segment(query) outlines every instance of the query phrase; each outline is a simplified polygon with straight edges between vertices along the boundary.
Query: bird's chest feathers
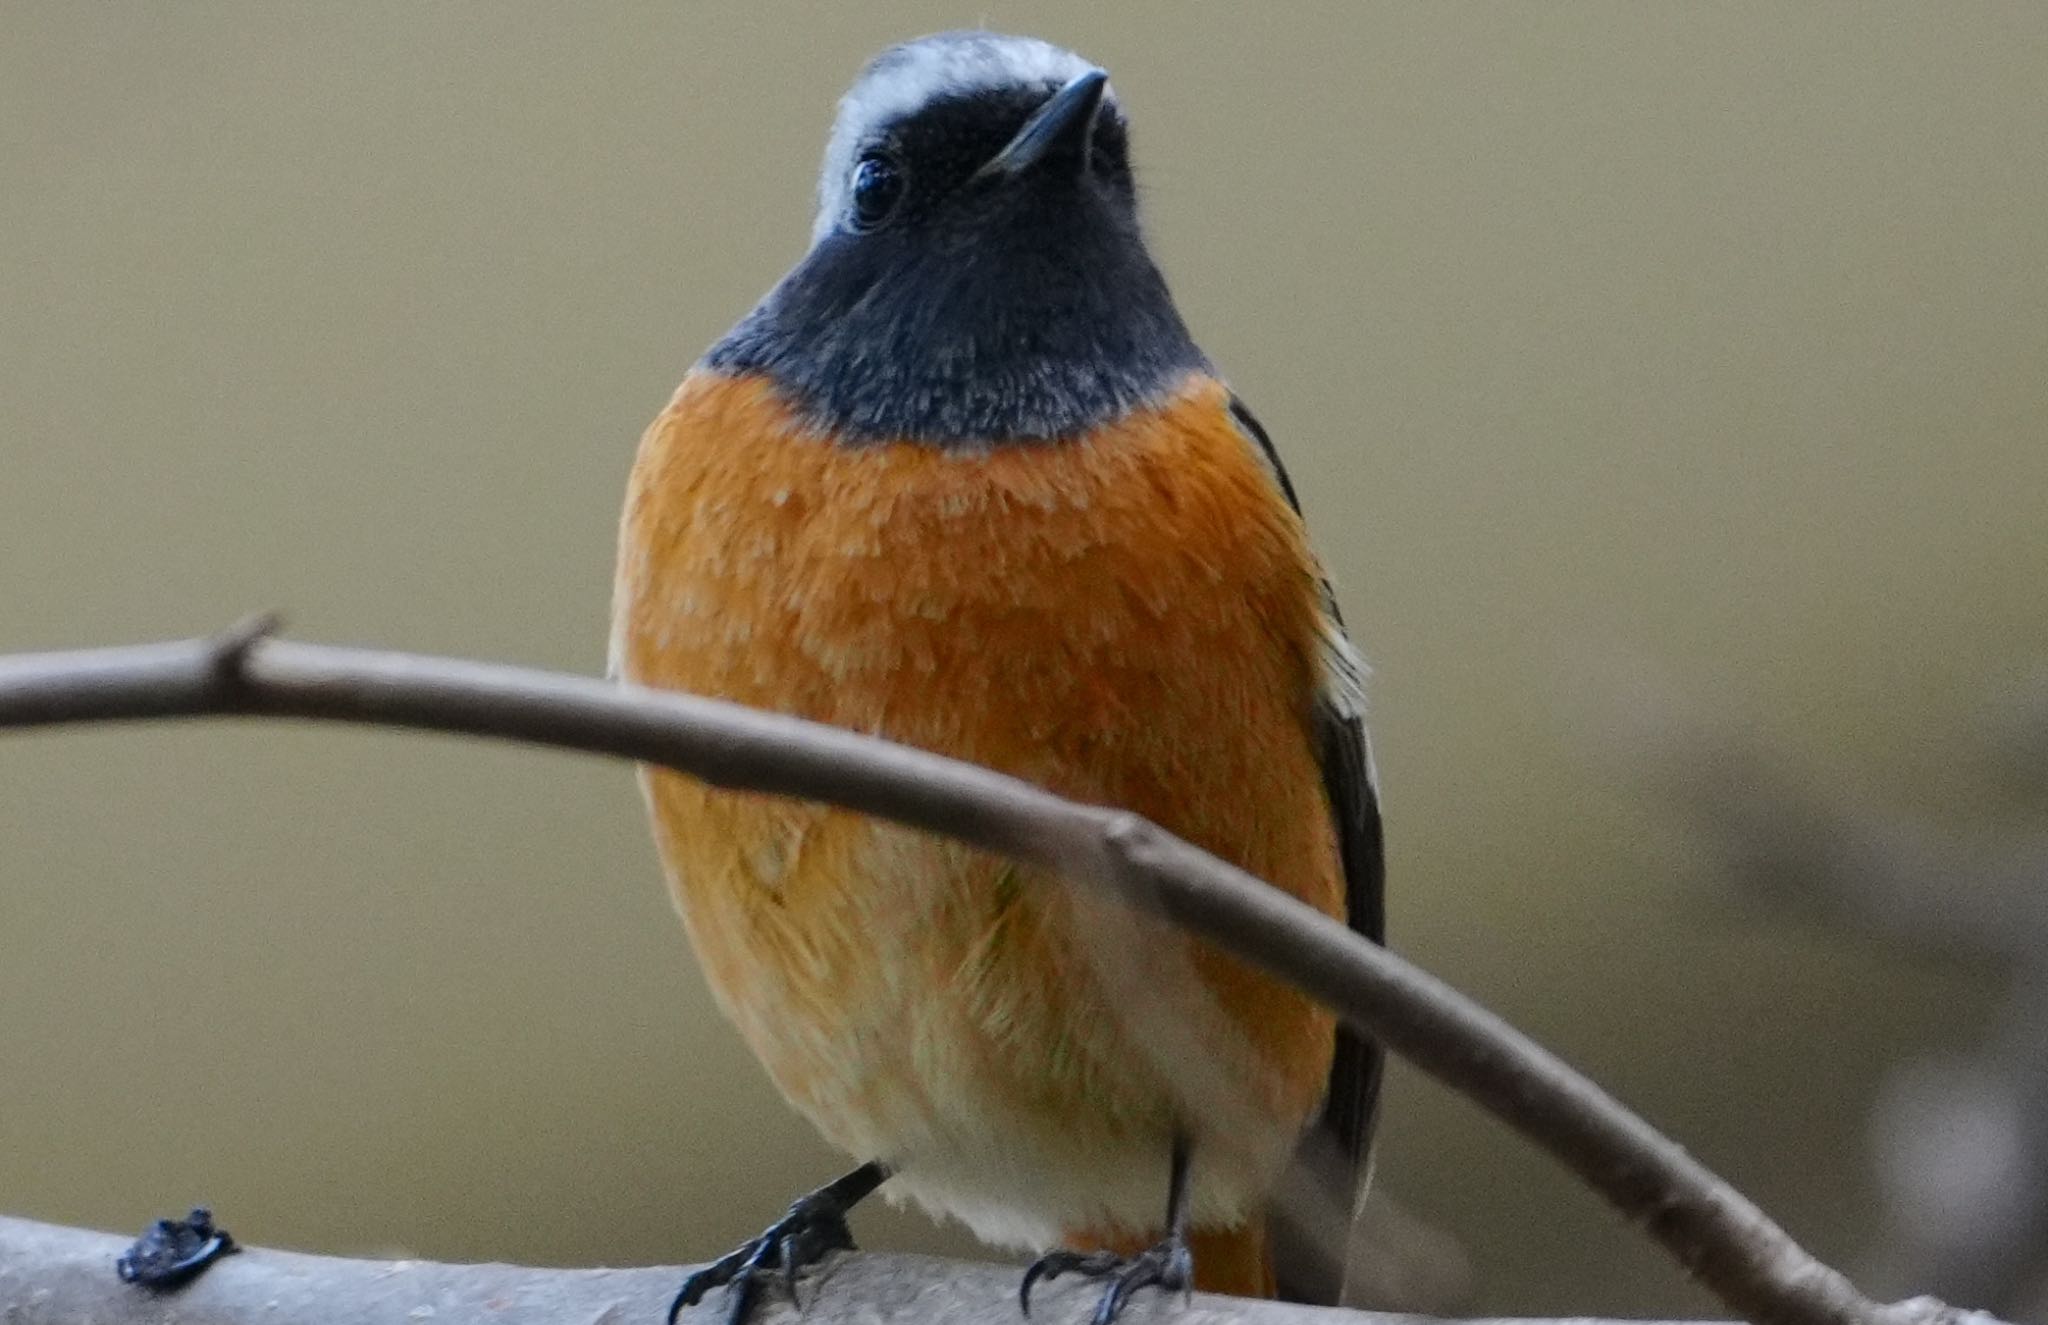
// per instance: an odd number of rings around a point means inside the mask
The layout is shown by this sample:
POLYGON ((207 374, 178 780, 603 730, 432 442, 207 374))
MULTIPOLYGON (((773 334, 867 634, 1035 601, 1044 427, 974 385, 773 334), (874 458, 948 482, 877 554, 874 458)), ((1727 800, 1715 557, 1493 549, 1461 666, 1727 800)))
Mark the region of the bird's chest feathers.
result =
POLYGON ((1248 694, 1305 706, 1314 684, 1313 568, 1298 522, 1229 418, 1222 386, 1198 377, 1169 405, 1130 416, 1078 440, 961 450, 906 443, 842 446, 803 431, 762 379, 694 373, 648 433, 634 471, 621 549, 616 622, 618 662, 628 677, 865 729, 1030 775, 1109 735, 1214 723, 1248 694))
MULTIPOLYGON (((1223 387, 1198 378, 1175 401, 1072 441, 964 450, 910 444, 843 446, 801 430, 762 380, 693 373, 645 437, 631 482, 619 556, 614 661, 623 678, 810 717, 991 766, 1080 799, 1133 809, 1332 913, 1342 893, 1311 729, 1318 670, 1317 578, 1298 521, 1229 415, 1223 387)), ((1131 924, 1121 913, 1079 920, 1076 900, 1040 881, 1015 884, 997 859, 826 807, 714 790, 689 778, 656 773, 648 781, 662 854, 712 987, 785 1091, 851 1151, 900 1142, 918 1118, 977 1116, 979 1101, 1050 1089, 1090 1116, 1134 1118, 1163 1105, 1107 1066, 1128 1059, 1091 1000, 1088 970, 1063 967, 1087 946, 1074 936, 1131 924)), ((1200 955, 1201 975, 1270 1040, 1289 1025, 1310 1048, 1295 1102, 1304 1112, 1319 1088, 1329 1024, 1242 969, 1200 955)))

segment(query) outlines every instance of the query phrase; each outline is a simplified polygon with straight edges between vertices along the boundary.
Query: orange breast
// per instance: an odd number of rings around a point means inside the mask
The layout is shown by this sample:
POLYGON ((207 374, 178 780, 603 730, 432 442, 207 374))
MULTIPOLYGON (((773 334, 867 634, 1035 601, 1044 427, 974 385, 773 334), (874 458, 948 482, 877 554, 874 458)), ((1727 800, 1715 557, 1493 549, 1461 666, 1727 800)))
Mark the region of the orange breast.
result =
MULTIPOLYGON (((805 432, 764 381, 693 372, 648 432, 633 473, 620 548, 615 651, 625 677, 818 719, 992 766, 1081 799, 1131 808, 1331 914, 1341 914, 1343 883, 1309 729, 1317 676, 1315 568, 1299 522, 1228 415, 1224 388, 1199 377, 1174 401, 1074 442, 959 451, 906 443, 845 447, 805 432)), ((858 1151, 888 1132, 932 1126, 961 1078, 983 1074, 1049 1117, 1107 1113, 1132 1130, 1174 1125, 1171 1103, 1115 1080, 1129 1059, 1104 1013, 1120 996, 1089 975, 1070 926, 1130 923, 1069 902, 986 857, 831 811, 722 792, 664 773, 649 782, 663 855, 712 986, 785 1091, 834 1139, 858 1151), (916 1006, 936 1000, 951 1008, 919 1020, 916 1006)), ((1274 983, 1204 948, 1187 958, 1260 1065, 1259 1112, 1279 1125, 1298 1125, 1318 1100, 1330 1053, 1331 1020, 1274 983)))

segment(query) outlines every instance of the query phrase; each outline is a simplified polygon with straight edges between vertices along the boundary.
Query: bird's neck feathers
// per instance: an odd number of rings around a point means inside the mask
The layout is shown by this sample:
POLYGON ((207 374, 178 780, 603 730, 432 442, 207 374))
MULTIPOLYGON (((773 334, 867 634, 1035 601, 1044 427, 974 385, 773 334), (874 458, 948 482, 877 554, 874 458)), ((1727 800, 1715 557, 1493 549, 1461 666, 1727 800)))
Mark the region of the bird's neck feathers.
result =
POLYGON ((1207 368, 1132 224, 1039 227, 1025 219, 1005 232, 957 237, 827 234, 783 281, 705 357, 705 366, 720 373, 766 375, 796 411, 822 433, 848 444, 901 440, 962 447, 1068 440, 1167 398, 1191 372, 1207 368))

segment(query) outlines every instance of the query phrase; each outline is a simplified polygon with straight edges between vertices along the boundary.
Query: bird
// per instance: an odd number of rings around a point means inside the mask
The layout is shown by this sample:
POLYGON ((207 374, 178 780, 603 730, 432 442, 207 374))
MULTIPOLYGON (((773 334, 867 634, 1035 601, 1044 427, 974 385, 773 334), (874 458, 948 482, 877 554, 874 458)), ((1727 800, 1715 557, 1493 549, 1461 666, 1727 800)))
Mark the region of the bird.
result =
MULTIPOLYGON (((1104 69, 1051 42, 978 30, 920 36, 875 56, 842 98, 826 145, 809 245, 793 269, 696 362, 642 437, 630 474, 616 562, 610 669, 625 684, 695 693, 852 729, 983 765, 1076 799, 1137 813, 1383 943, 1383 845, 1360 661, 1271 438, 1195 343, 1142 236, 1125 110, 1104 69)), ((847 1212, 876 1189, 962 1223, 987 1243, 1036 1255, 1018 1291, 1066 1274, 1096 1283, 1099 1325, 1147 1288, 1336 1300, 1346 1221, 1366 1181, 1381 1068, 1380 1048, 1290 988, 1141 912, 984 852, 836 808, 716 788, 672 771, 640 770, 660 861, 711 993, 789 1103, 858 1165, 682 1284, 669 1319, 722 1288, 736 1325, 770 1288, 851 1241, 847 1212), (1290 1215, 1275 1194, 1306 1167, 1325 1197, 1321 1216, 1290 1215)))

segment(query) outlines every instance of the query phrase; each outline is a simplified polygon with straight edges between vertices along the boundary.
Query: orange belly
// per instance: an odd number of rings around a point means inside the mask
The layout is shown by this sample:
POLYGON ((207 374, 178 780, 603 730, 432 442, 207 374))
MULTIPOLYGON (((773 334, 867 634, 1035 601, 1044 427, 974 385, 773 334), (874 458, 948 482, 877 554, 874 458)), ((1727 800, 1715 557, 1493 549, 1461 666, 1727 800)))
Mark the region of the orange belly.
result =
MULTIPOLYGON (((623 678, 801 715, 985 764, 1081 799, 1132 809, 1335 916, 1344 890, 1309 725, 1317 675, 1316 573, 1299 522, 1228 415, 1223 387, 1199 377, 1171 405, 1134 415, 1079 442, 954 451, 907 443, 844 447, 805 432, 762 380, 692 373, 644 438, 631 480, 618 566, 614 656, 623 678)), ((840 1147, 897 1166, 896 1187, 997 1241, 1044 1247, 1064 1228, 1143 1229, 1158 1223, 1171 1135, 1192 1137, 1196 1220, 1233 1223, 1259 1201, 1320 1097, 1333 1043, 1330 1017, 1272 981, 1148 919, 1024 874, 995 858, 836 810, 729 792, 660 771, 646 779, 663 864, 712 989, 786 1096, 840 1147)))

